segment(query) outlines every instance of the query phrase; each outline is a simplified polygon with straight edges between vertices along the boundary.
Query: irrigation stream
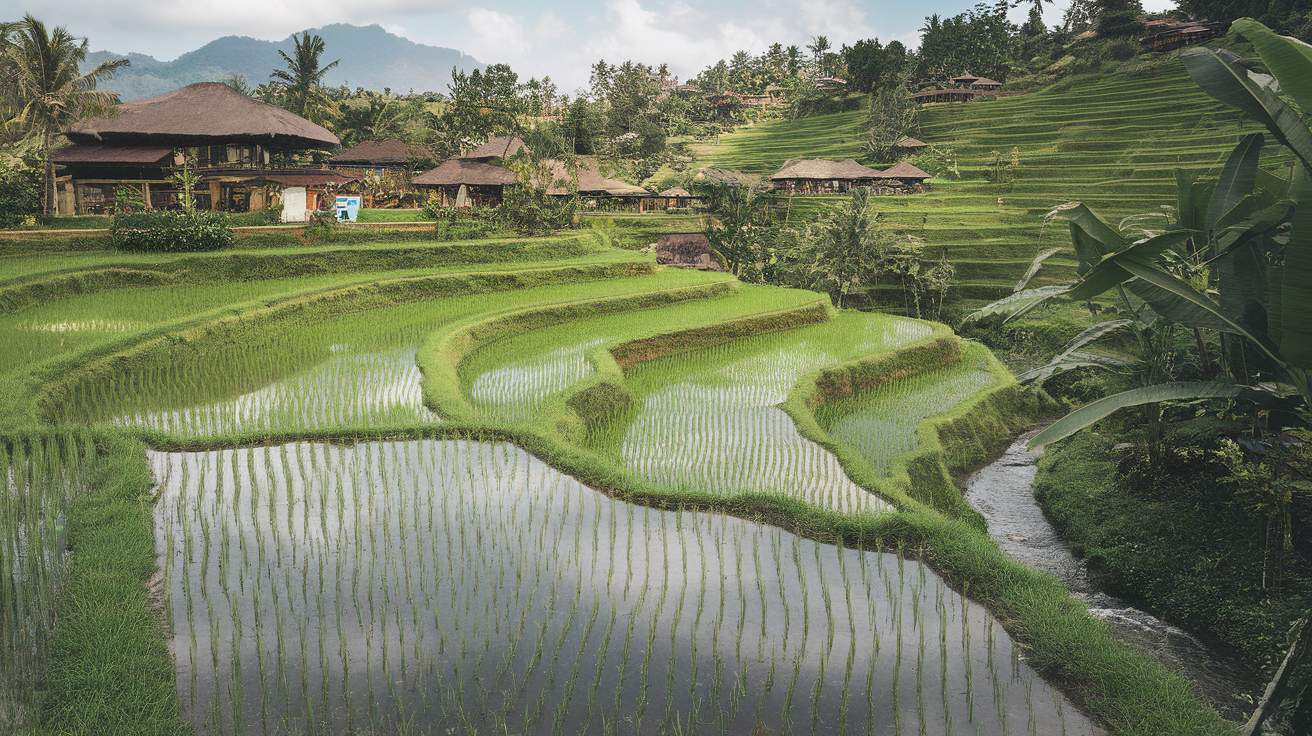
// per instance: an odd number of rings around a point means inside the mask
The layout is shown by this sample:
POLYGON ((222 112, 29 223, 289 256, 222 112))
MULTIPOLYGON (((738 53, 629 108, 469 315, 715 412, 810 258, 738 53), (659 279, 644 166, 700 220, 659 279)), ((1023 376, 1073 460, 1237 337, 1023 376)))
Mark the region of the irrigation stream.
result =
POLYGON ((1040 430, 1034 429, 1021 436, 998 460, 978 472, 967 482, 966 499, 986 518, 990 534, 1007 554, 1031 567, 1051 573, 1068 586, 1073 596, 1087 605, 1092 616, 1106 622, 1113 637, 1187 677, 1202 696, 1227 717, 1237 721, 1247 716, 1238 694, 1259 691, 1262 685, 1251 675, 1251 669, 1230 654, 1204 644, 1186 632, 1101 591, 1091 578, 1085 564, 1076 558, 1034 501, 1032 485, 1037 472, 1037 459, 1043 450, 1030 452, 1025 446, 1040 430))
POLYGON ((173 646, 184 713, 202 733, 395 732, 641 733, 805 733, 900 734, 1095 734, 1099 732, 1021 660, 1004 630, 983 610, 958 596, 921 565, 893 555, 842 549, 720 514, 662 511, 623 503, 598 493, 508 444, 427 440, 333 445, 314 443, 190 453, 149 453, 162 494, 156 508, 157 544, 174 634, 173 646))

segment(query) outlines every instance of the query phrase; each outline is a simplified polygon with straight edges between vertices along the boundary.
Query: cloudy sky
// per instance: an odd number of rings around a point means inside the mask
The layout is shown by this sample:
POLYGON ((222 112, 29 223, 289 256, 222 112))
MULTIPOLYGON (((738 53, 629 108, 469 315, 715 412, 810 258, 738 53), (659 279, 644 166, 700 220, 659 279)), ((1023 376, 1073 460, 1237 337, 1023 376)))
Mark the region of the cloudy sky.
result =
MULTIPOLYGON (((459 49, 486 63, 507 62, 524 77, 550 75, 565 92, 587 83, 588 67, 599 58, 614 62, 630 59, 650 64, 669 63, 672 72, 685 78, 741 48, 758 53, 774 42, 804 46, 812 36, 826 35, 835 46, 870 37, 918 45, 918 30, 928 14, 956 15, 973 5, 973 0, 717 0, 709 3, 680 0, 473 0, 298 0, 113 0, 0 0, 0 19, 16 18, 29 12, 50 24, 65 25, 75 35, 89 37, 92 50, 144 53, 166 61, 224 35, 239 35, 279 41, 292 33, 333 23, 375 24, 415 42, 459 49)), ((1056 0, 1045 14, 1050 23, 1057 23, 1068 0, 1056 0)), ((1174 0, 1143 0, 1148 10, 1171 8, 1174 0)), ((1023 7, 1014 11, 1018 19, 1026 13, 1023 7)))

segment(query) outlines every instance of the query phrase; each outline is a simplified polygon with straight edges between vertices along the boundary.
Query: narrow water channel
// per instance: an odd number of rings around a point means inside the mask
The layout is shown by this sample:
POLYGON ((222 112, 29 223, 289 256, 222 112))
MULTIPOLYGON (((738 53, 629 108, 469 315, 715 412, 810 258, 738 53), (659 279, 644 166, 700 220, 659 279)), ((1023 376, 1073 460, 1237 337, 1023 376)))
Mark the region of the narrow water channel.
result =
POLYGON ((1021 435, 1003 456, 971 477, 966 485, 966 499, 987 521, 989 532, 1007 554, 1029 566, 1053 574, 1069 587, 1072 596, 1086 604, 1092 616, 1107 623, 1112 637, 1188 678, 1197 692, 1229 720, 1245 719, 1247 704, 1239 697, 1261 689, 1250 667, 1229 653, 1204 643, 1187 633, 1102 591, 1091 577, 1083 561, 1075 557, 1034 500, 1032 487, 1037 471, 1036 461, 1043 450, 1029 451, 1025 445, 1039 432, 1038 428, 1021 435))

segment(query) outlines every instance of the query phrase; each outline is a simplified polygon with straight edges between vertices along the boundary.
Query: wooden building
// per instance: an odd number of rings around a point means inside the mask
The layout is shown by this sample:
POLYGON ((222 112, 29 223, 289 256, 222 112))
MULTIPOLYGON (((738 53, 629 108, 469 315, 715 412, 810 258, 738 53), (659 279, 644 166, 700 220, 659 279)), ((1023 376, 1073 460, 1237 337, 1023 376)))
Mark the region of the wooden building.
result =
POLYGON ((924 182, 932 178, 930 174, 903 160, 881 173, 882 182, 898 181, 909 190, 923 190, 924 182))
POLYGON ((501 164, 522 150, 527 148, 525 143, 517 137, 496 137, 457 157, 443 162, 433 169, 417 176, 411 182, 412 186, 437 198, 446 206, 462 207, 471 206, 495 206, 501 203, 505 186, 514 184, 519 180, 515 173, 501 164))
POLYGON ((871 186, 884 175, 881 171, 861 165, 852 159, 840 162, 818 159, 790 159, 770 179, 775 188, 794 194, 842 193, 855 188, 871 186))
POLYGON ((902 136, 895 141, 892 145, 893 150, 901 155, 913 154, 929 147, 929 144, 909 136, 902 136))
POLYGON ((700 201, 700 198, 682 187, 673 187, 660 192, 655 196, 659 200, 663 200, 660 204, 660 208, 664 209, 679 208, 687 208, 692 207, 695 203, 700 201))
POLYGON ((196 83, 159 96, 120 104, 115 114, 81 121, 64 133, 72 145, 53 152, 51 157, 58 168, 56 214, 115 213, 117 188, 127 185, 137 191, 150 209, 181 207, 179 189, 169 181, 169 175, 185 164, 202 178, 193 203, 200 208, 238 212, 280 204, 280 190, 266 175, 304 173, 304 169, 278 169, 271 167, 272 154, 336 147, 340 142, 330 131, 280 108, 243 95, 222 83, 196 83))
POLYGON ((968 102, 983 94, 978 91, 966 88, 951 88, 949 89, 930 89, 911 95, 912 99, 921 104, 952 102, 968 102))
POLYGON ((394 138, 364 141, 346 151, 328 158, 326 162, 331 168, 373 173, 379 175, 389 171, 409 172, 414 168, 416 163, 422 164, 425 158, 430 158, 427 151, 413 147, 401 140, 394 138))

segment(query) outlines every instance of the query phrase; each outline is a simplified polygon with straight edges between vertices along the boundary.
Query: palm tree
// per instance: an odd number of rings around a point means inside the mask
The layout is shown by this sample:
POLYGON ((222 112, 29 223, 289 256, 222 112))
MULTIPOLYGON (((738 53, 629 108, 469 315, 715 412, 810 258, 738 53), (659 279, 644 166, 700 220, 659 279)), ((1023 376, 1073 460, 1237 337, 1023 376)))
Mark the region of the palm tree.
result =
POLYGON ((44 163, 43 212, 48 215, 54 199, 53 168, 49 155, 55 136, 80 120, 107 113, 119 100, 115 93, 95 90, 97 82, 109 78, 117 69, 129 65, 128 59, 103 62, 85 74, 80 73, 79 63, 84 61, 88 52, 88 41, 84 38, 79 41, 61 26, 48 33, 44 23, 27 13, 21 21, 0 28, 0 95, 3 99, 5 133, 14 137, 32 137, 38 140, 44 163))
POLYGON ((338 59, 320 68, 320 60, 325 48, 324 40, 317 35, 311 36, 307 30, 298 38, 294 37, 294 58, 281 50, 279 54, 286 63, 286 69, 274 69, 269 77, 282 91, 286 109, 315 122, 321 122, 328 116, 323 113, 328 101, 322 89, 323 78, 329 70, 338 65, 338 59))

